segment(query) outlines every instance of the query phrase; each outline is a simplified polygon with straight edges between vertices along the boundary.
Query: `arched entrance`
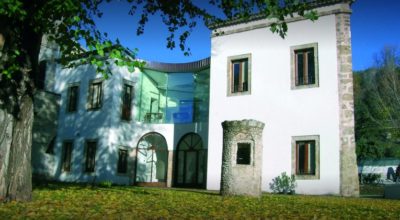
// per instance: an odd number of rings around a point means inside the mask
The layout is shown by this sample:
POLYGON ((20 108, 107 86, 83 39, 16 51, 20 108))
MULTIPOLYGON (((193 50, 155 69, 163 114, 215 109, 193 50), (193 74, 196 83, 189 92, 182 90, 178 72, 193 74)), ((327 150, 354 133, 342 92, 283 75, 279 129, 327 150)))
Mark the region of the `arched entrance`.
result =
POLYGON ((160 134, 153 132, 144 135, 139 141, 137 146, 136 173, 136 184, 144 186, 166 186, 167 179, 168 157, 168 150, 166 141, 164 137, 160 134))
POLYGON ((182 137, 178 144, 176 154, 175 184, 175 186, 181 187, 204 188, 205 186, 206 173, 207 159, 207 149, 204 149, 203 143, 201 138, 198 134, 192 133, 188 133, 182 137))

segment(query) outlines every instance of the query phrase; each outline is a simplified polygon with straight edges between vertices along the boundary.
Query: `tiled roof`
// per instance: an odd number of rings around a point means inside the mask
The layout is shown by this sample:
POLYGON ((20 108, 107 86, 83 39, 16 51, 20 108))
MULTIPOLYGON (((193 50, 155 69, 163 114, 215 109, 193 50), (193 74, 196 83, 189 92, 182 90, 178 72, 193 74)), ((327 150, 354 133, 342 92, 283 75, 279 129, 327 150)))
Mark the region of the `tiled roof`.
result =
MULTIPOLYGON (((264 19, 267 17, 264 13, 259 13, 257 14, 251 15, 251 16, 245 19, 241 18, 230 20, 226 20, 220 23, 213 23, 208 26, 210 29, 214 29, 229 26, 246 22, 254 21, 264 19)), ((340 3, 347 3, 351 4, 356 0, 313 0, 308 3, 311 9, 332 5, 340 3)))

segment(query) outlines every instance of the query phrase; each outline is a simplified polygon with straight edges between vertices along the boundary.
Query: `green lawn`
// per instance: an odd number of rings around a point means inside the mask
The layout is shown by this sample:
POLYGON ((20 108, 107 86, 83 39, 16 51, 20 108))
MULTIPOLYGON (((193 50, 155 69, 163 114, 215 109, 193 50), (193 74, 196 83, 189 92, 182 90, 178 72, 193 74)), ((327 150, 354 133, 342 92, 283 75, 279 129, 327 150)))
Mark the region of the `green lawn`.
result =
POLYGON ((84 186, 72 185, 48 185, 50 186, 35 189, 33 193, 34 198, 32 202, 26 203, 15 202, 0 204, 0 219, 24 219, 28 218, 39 219, 144 219, 256 219, 264 218, 283 219, 291 218, 306 219, 400 219, 400 200, 391 200, 360 198, 344 198, 332 196, 302 196, 298 195, 290 196, 266 194, 261 199, 237 196, 233 197, 222 197, 215 193, 203 191, 192 191, 168 189, 159 189, 132 187, 93 188, 84 186))

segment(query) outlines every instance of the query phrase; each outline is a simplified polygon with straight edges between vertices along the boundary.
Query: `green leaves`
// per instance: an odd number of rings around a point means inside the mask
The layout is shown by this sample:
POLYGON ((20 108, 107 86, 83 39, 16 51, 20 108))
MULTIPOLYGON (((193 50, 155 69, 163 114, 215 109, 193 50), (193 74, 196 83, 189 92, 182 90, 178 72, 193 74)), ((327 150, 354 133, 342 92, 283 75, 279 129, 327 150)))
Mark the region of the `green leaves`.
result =
POLYGON ((97 45, 95 45, 97 53, 101 56, 104 56, 104 49, 103 51, 104 46, 102 44, 98 43, 95 44, 97 45))
POLYGON ((318 19, 318 13, 314 10, 312 11, 310 11, 304 14, 304 17, 312 21, 314 21, 318 19))
POLYGON ((10 18, 15 18, 21 21, 26 18, 27 12, 26 10, 23 6, 23 2, 19 0, 3 0, 1 1, 0 2, 0 15, 3 15, 10 18))
POLYGON ((286 194, 293 194, 295 193, 295 189, 297 185, 296 182, 295 177, 293 174, 290 176, 287 175, 286 172, 282 172, 280 176, 275 177, 269 185, 271 190, 275 193, 286 194))
POLYGON ((79 22, 81 20, 79 16, 74 16, 73 19, 75 22, 79 22))

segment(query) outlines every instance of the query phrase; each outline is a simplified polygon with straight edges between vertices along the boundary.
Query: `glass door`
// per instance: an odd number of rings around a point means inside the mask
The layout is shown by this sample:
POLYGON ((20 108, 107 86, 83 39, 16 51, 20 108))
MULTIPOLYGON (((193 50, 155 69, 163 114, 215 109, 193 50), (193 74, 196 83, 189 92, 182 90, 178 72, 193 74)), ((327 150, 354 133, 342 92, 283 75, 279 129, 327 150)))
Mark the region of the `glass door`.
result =
MULTIPOLYGON (((167 179, 168 152, 166 142, 163 136, 159 134, 155 133, 147 134, 141 138, 138 144, 137 150, 136 177, 136 182, 141 185, 146 185, 140 183, 166 183, 167 179)), ((151 185, 153 184, 146 184, 151 185)))
POLYGON ((206 167, 207 150, 203 148, 202 141, 200 136, 194 133, 189 133, 184 136, 180 141, 177 148, 177 155, 175 175, 175 185, 181 187, 205 188, 206 167))

